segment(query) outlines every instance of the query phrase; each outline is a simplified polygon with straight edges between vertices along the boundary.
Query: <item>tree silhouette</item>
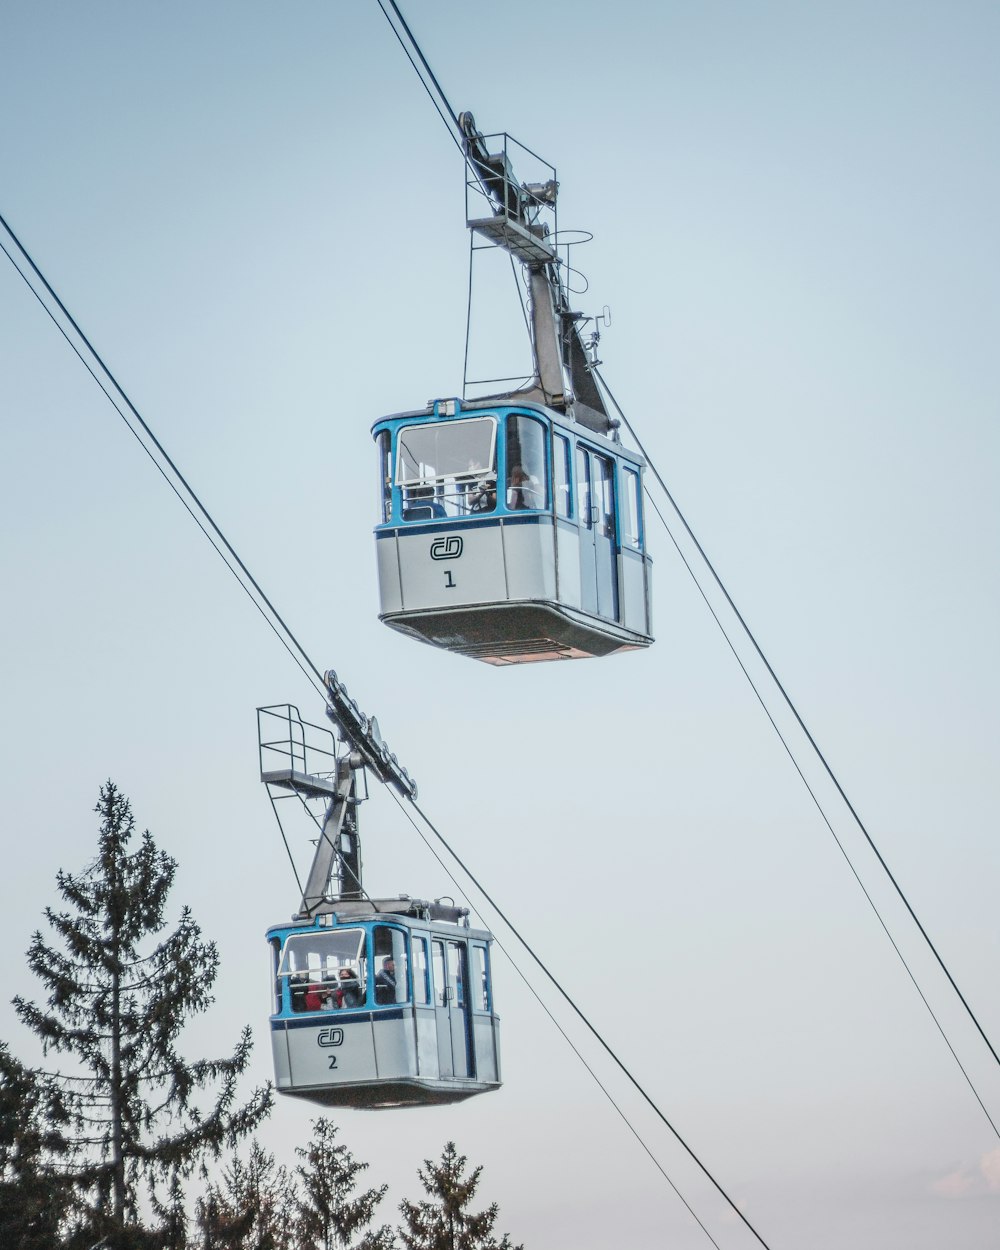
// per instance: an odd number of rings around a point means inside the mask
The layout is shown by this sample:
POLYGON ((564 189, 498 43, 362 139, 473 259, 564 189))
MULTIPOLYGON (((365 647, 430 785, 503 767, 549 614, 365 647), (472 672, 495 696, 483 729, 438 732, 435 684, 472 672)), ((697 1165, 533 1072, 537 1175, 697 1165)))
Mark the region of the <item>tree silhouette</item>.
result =
POLYGON ((427 1160, 417 1173, 425 1190, 433 1200, 414 1204, 404 1200, 399 1206, 406 1225, 398 1230, 404 1246, 408 1250, 524 1250, 523 1246, 514 1246, 506 1233, 499 1242, 492 1236, 499 1209, 496 1203, 480 1213, 473 1213, 469 1209, 478 1188, 482 1167, 477 1167, 466 1177, 467 1158, 458 1154, 454 1143, 448 1141, 437 1164, 427 1160))
POLYGON ((295 1236, 296 1203, 293 1183, 286 1168, 276 1164, 275 1158, 254 1141, 246 1163, 237 1158, 224 1171, 222 1185, 210 1185, 198 1205, 198 1222, 202 1235, 202 1250, 297 1250, 298 1242, 295 1236))
POLYGON ((0 1246, 29 1250, 49 1250, 56 1245, 69 1207, 71 1192, 58 1167, 59 1157, 52 1158, 52 1149, 60 1144, 52 1139, 52 1125, 58 1125, 64 1116, 57 1090, 42 1077, 26 1068, 13 1057, 5 1044, 0 1043, 0 1246))
POLYGON ((28 964, 48 991, 45 1007, 16 997, 17 1015, 41 1038, 44 1048, 73 1058, 76 1070, 58 1077, 63 1123, 50 1121, 49 1147, 65 1157, 65 1172, 76 1188, 82 1212, 78 1244, 107 1246, 184 1245, 179 1179, 255 1129, 271 1107, 271 1088, 258 1088, 244 1105, 236 1105, 237 1085, 249 1061, 251 1042, 246 1028, 230 1058, 184 1061, 177 1050, 178 1037, 187 1020, 210 1006, 218 956, 185 907, 175 928, 164 933, 166 903, 177 865, 144 831, 136 849, 129 849, 136 828, 128 800, 110 780, 102 789, 96 810, 101 818, 97 858, 80 874, 58 873, 56 883, 66 909, 46 909, 45 916, 56 940, 50 943, 36 930, 27 954, 28 964), (142 1228, 139 1203, 145 1192, 160 1223, 158 1230, 142 1228))
POLYGON ((369 1165, 354 1158, 347 1147, 336 1143, 337 1127, 321 1116, 313 1124, 313 1135, 308 1146, 295 1148, 302 1162, 295 1169, 300 1181, 298 1232, 300 1250, 348 1250, 356 1233, 365 1229, 355 1250, 390 1250, 396 1244, 392 1228, 384 1226, 376 1230, 369 1229, 375 1210, 387 1191, 386 1185, 356 1194, 357 1178, 369 1165))

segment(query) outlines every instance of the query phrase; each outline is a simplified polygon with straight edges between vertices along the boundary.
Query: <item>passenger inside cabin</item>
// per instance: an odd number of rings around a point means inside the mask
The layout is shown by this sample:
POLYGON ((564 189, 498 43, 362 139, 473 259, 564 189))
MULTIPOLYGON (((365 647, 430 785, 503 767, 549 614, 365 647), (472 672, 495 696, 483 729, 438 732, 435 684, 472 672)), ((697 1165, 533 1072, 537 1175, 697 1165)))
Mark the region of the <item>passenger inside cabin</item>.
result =
POLYGON ((346 966, 340 969, 338 976, 338 986, 334 993, 334 1000, 337 1007, 343 1009, 355 1008, 361 1005, 362 999, 360 984, 353 968, 346 966))
POLYGON ((333 1004, 330 986, 317 982, 313 982, 308 985, 304 997, 304 1006, 306 1011, 315 1011, 329 1009, 333 1004))
POLYGON ((512 510, 533 509, 541 507, 541 495, 538 489, 538 480, 530 475, 519 463, 511 468, 509 474, 507 498, 507 507, 512 510))
POLYGON ((381 1004, 392 1003, 396 1001, 396 984, 394 960, 390 955, 382 959, 382 966, 375 979, 376 985, 375 993, 376 1003, 381 1004))
POLYGON ((307 991, 309 978, 305 972, 297 972, 290 979, 290 985, 292 1009, 297 1012, 305 1011, 305 996, 307 991))
POLYGON ((491 474, 479 480, 469 492, 467 498, 468 511, 473 512, 492 512, 496 506, 496 479, 491 474))

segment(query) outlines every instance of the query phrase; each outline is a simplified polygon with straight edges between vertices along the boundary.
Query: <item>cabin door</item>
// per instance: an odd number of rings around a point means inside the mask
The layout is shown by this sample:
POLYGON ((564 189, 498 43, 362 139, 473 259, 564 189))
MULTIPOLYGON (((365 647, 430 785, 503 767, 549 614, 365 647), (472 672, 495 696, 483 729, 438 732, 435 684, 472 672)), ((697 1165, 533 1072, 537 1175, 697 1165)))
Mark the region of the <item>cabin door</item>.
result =
POLYGON ((439 1069, 441 1077, 469 1077, 474 1075, 474 1066, 471 1060, 467 986, 468 982, 467 955, 464 943, 433 939, 433 966, 439 1069))
POLYGON ((619 614, 614 487, 614 464, 610 458, 578 445, 577 452, 577 477, 581 580, 581 606, 583 610, 613 620, 618 620, 619 614))
POLYGON ((592 488, 592 455, 583 446, 577 446, 577 516, 579 528, 580 579, 581 607, 582 611, 597 615, 598 610, 596 552, 594 523, 595 517, 592 488))
POLYGON ((619 603, 614 486, 614 465, 612 459, 594 453, 592 475, 593 502, 596 507, 594 531, 598 610, 600 616, 617 621, 619 616, 619 603))

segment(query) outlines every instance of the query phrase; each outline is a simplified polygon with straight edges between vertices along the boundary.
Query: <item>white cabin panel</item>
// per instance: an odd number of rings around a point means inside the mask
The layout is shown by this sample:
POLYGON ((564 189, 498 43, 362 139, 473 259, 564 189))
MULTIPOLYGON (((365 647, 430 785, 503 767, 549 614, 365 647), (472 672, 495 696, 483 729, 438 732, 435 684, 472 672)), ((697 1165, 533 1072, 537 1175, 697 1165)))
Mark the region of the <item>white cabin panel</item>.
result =
POLYGON ((475 1056, 475 1070, 478 1081, 499 1082, 497 1055, 497 1041, 495 1033, 495 1022, 491 1016, 473 1013, 473 1036, 475 1056))
POLYGON ((383 1019, 376 1016, 372 1025, 374 1040, 376 1065, 379 1078, 417 1076, 417 1054, 414 1021, 411 1014, 407 1014, 401 1019, 383 1019))
POLYGON ((623 623, 627 628, 643 634, 648 633, 646 594, 646 582, 643 557, 637 553, 623 551, 618 558, 621 571, 623 623))
POLYGON ((374 1041, 370 1019, 346 1020, 342 1017, 335 1022, 322 1021, 314 1027, 291 1028, 287 1032, 291 1079, 294 1087, 303 1087, 372 1080, 377 1076, 374 1041))
POLYGON ((457 527, 452 531, 400 533, 398 539, 402 600, 402 610, 457 607, 465 605, 505 601, 507 592, 501 534, 498 527, 457 527))
POLYGON ((402 596, 400 580, 396 537, 377 538, 376 544, 378 575, 381 609, 382 614, 399 611, 402 605, 402 596))
POLYGON ((563 605, 577 609, 581 608, 581 589, 579 539, 577 527, 556 524, 557 559, 558 602, 563 605))
POLYGON ((555 558, 553 524, 550 518, 541 518, 538 523, 522 524, 505 524, 502 530, 507 573, 508 599, 513 602, 525 600, 554 600, 556 595, 555 576, 555 558))
POLYGON ((421 1077, 432 1079, 438 1078, 440 1074, 437 1039, 437 1023, 434 1008, 422 1010, 418 1008, 415 1013, 416 1025, 418 1071, 421 1077))
POLYGON ((272 1029, 271 1034, 272 1054, 275 1076, 275 1085, 279 1090, 287 1088, 291 1084, 290 1067, 287 1040, 287 1033, 285 1029, 276 1030, 272 1029))

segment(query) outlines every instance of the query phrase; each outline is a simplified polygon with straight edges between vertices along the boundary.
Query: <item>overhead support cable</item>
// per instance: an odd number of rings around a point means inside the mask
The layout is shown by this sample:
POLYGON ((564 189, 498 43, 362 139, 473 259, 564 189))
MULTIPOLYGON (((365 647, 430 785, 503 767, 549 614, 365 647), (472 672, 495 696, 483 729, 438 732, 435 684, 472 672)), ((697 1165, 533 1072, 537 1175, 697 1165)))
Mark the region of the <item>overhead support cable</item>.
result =
MULTIPOLYGON (((1000 1066, 1000 1056, 987 1035, 971 1006, 960 989, 938 950, 905 894, 856 809, 852 803, 791 698, 762 649, 750 627, 729 593, 722 580, 669 489, 655 464, 650 457, 637 434, 600 371, 595 368, 594 373, 617 412, 622 422, 631 435, 687 535, 697 551, 699 556, 738 622, 744 634, 764 666, 773 683, 804 735, 827 776, 832 783, 878 862, 936 961, 996 1063, 1000 1066)), ((986 1113, 996 1133, 997 1127, 986 1113)), ((716 615, 716 620, 722 629, 721 621, 716 615)), ((860 879, 855 871, 855 876, 860 883, 860 879)), ((832 833, 832 826, 826 822, 832 833)), ((707 598, 702 590, 703 597, 707 598)), ((912 980, 914 974, 910 973, 912 980)))
MULTIPOLYGON (((610 1091, 555 1016, 503 943, 493 934, 493 941, 505 956, 520 979, 541 1009, 577 1058, 691 1216, 715 1247, 720 1250, 718 1243, 670 1177, 610 1091)), ((392 797, 427 849, 469 907, 481 913, 481 909, 469 897, 467 892, 397 795, 393 793, 392 797)))
MULTIPOLYGON (((443 107, 447 112, 457 135, 462 133, 457 114, 450 103, 410 28, 394 0, 388 0, 388 4, 402 28, 410 45, 418 58, 443 107)), ((383 0, 378 0, 381 9, 392 27, 415 69, 415 65, 404 42, 390 19, 383 0)), ((434 96, 428 87, 428 95, 434 96)))
POLYGON ((1 240, 0 246, 32 293, 112 404, 211 543, 280 639, 282 634, 287 641, 283 643, 311 682, 322 692, 323 676, 226 537, 206 507, 131 400, 115 376, 37 265, 5 218, 0 214, 0 224, 77 337, 76 343, 1 240), (160 457, 159 462, 131 423, 135 420, 160 457), (125 412, 113 395, 119 397, 132 419, 125 412), (175 481, 164 470, 166 464, 175 481), (86 349, 86 355, 80 350, 79 343, 86 349))
POLYGON ((759 688, 682 548, 655 498, 647 492, 647 497, 713 619, 718 627, 794 768, 895 952, 973 1095, 996 1136, 1000 1139, 1000 1129, 987 1108, 983 1099, 906 959, 826 812, 814 788, 808 780, 785 735, 777 723, 759 688))
POLYGON ((461 154, 467 169, 478 184, 484 194, 489 199, 489 191, 484 180, 482 172, 470 158, 466 149, 465 138, 459 119, 410 28, 394 0, 376 0, 389 25, 453 142, 461 154), (390 7, 396 20, 389 14, 390 7))
MULTIPOLYGON (((752 1234, 760 1245, 769 1250, 767 1243, 678 1130, 666 1116, 652 1097, 627 1066, 512 921, 414 799, 410 805, 493 911, 498 916, 553 987, 580 1020, 625 1077, 717 1191, 732 1211, 752 1234)), ((408 812, 403 809, 408 818, 413 822, 408 812)))

